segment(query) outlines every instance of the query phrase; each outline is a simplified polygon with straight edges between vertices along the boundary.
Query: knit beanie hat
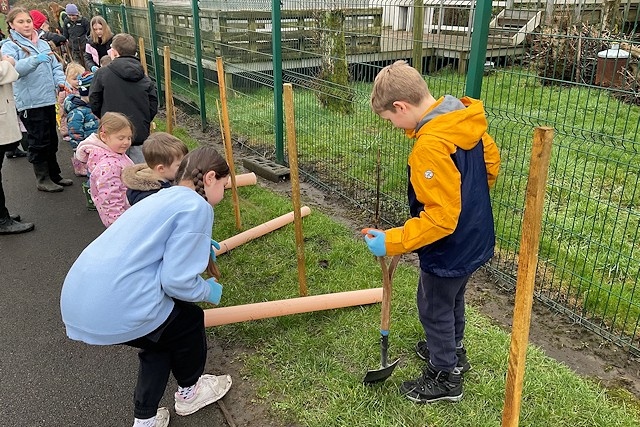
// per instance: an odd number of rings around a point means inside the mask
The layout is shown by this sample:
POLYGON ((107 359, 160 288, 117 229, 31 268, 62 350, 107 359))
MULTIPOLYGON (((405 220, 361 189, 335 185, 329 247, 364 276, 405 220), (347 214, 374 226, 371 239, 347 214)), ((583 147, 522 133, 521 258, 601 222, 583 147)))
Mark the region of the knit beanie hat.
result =
POLYGON ((89 72, 90 71, 85 71, 83 74, 78 76, 79 94, 81 96, 87 96, 89 95, 90 87, 93 77, 93 73, 89 72))
POLYGON ((38 10, 30 10, 29 13, 32 19, 34 28, 37 30, 41 29, 42 25, 48 20, 46 16, 41 12, 38 10))
POLYGON ((76 5, 69 3, 71 4, 67 4, 65 8, 65 12, 69 15, 78 15, 79 13, 78 9, 76 5))

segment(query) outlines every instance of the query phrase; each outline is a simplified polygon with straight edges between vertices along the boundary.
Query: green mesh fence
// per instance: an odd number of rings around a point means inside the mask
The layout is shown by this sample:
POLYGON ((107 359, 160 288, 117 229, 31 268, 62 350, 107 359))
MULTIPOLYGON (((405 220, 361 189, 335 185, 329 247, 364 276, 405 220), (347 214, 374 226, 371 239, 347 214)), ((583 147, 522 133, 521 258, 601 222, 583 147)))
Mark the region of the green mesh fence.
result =
POLYGON ((412 142, 371 113, 368 100, 373 78, 380 69, 398 59, 406 60, 423 73, 434 96, 466 94, 467 69, 483 70, 482 97, 488 114, 491 132, 501 149, 502 166, 498 182, 492 192, 497 238, 496 256, 487 268, 507 287, 514 286, 529 159, 534 126, 552 126, 556 131, 547 188, 536 289, 537 298, 631 352, 640 354, 638 335, 640 296, 636 295, 639 274, 640 180, 639 132, 640 120, 638 76, 637 1, 567 4, 532 2, 494 2, 485 55, 470 65, 476 3, 468 0, 348 0, 282 1, 280 13, 280 36, 274 37, 273 10, 280 1, 205 1, 199 2, 200 32, 194 34, 192 5, 156 2, 147 10, 127 8, 124 20, 121 6, 92 6, 118 31, 125 21, 131 34, 143 38, 150 75, 164 85, 163 46, 171 46, 172 87, 176 98, 197 110, 205 110, 208 123, 217 127, 218 82, 215 59, 222 56, 229 95, 228 105, 234 142, 268 159, 277 159, 284 135, 275 123, 283 118, 273 95, 286 82, 294 85, 296 126, 300 171, 306 179, 351 202, 365 224, 386 227, 402 224, 409 214, 406 207, 406 160, 412 142), (197 67, 203 67, 204 104, 200 103, 197 67), (202 62, 196 64, 195 43, 202 45, 202 62), (282 75, 274 75, 274 64, 282 67, 282 75))

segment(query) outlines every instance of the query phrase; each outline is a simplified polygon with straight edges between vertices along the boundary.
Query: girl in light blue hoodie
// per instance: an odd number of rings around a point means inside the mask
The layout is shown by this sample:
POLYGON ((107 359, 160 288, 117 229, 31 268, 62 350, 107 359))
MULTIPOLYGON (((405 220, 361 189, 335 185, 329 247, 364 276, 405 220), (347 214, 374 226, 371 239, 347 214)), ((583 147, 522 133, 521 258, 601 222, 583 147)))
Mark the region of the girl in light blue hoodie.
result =
POLYGON ((20 7, 13 7, 5 18, 10 27, 8 41, 1 46, 2 54, 11 57, 15 62, 15 68, 19 75, 18 79, 13 85, 16 106, 22 122, 27 130, 28 160, 32 163, 37 180, 37 190, 51 192, 61 192, 64 186, 73 185, 73 180, 63 178, 57 160, 58 142, 55 107, 57 100, 57 91, 60 85, 65 86, 65 77, 61 65, 56 58, 47 42, 40 39, 38 33, 34 28, 32 19, 27 10, 20 7))
POLYGON ((165 427, 170 419, 168 409, 158 408, 171 371, 179 384, 175 397, 175 410, 178 415, 188 415, 224 396, 231 386, 231 377, 227 375, 203 375, 207 351, 203 310, 192 302, 205 301, 218 305, 223 289, 214 277, 204 280, 200 275, 205 269, 216 277, 217 273, 211 260, 211 234, 214 216, 212 207, 221 200, 229 175, 228 164, 213 147, 201 147, 187 154, 182 161, 176 175, 176 185, 147 197, 127 210, 104 232, 85 249, 71 267, 62 287, 61 311, 68 337, 95 345, 125 344, 139 349, 140 368, 135 393, 134 426, 165 427))

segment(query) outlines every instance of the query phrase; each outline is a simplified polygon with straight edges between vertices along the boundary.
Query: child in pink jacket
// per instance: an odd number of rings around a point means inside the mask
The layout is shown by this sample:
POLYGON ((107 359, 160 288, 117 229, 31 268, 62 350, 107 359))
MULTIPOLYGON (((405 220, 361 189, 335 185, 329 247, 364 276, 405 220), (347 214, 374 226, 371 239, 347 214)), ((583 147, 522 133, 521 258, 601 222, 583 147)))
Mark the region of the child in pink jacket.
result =
POLYGON ((131 144, 133 129, 131 124, 127 117, 120 113, 108 112, 102 116, 98 133, 92 134, 78 145, 75 156, 79 161, 86 163, 90 186, 90 193, 101 220, 107 228, 130 206, 126 196, 126 188, 121 179, 122 170, 126 167, 135 164, 125 153, 131 144))

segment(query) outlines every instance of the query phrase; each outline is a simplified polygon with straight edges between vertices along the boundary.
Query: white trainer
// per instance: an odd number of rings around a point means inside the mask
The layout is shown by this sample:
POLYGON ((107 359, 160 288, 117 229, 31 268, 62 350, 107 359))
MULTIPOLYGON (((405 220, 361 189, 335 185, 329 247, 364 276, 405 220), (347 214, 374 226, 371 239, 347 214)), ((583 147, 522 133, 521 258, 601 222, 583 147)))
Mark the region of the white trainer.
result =
POLYGON ((170 419, 170 415, 169 410, 165 407, 160 407, 157 411, 156 418, 156 422, 155 426, 158 427, 168 427, 170 419))
POLYGON ((175 395, 175 410, 178 415, 184 416, 192 414, 204 407, 221 399, 229 390, 232 384, 232 378, 228 375, 220 375, 218 376, 207 374, 201 376, 196 384, 195 394, 189 399, 183 399, 177 392, 175 395))

